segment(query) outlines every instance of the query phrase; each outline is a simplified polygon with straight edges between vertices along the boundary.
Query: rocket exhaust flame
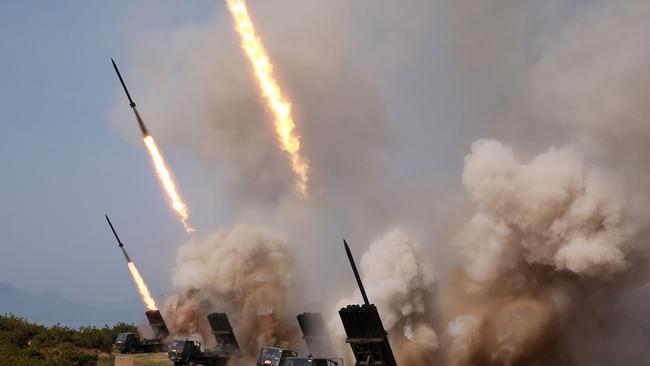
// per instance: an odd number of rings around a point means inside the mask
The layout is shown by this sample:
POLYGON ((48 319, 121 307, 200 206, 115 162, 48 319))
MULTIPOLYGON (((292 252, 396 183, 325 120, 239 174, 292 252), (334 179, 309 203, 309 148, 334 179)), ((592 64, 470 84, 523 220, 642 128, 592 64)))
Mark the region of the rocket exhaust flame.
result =
POLYGON ((118 243, 119 248, 121 249, 127 262, 127 264, 137 289, 144 304, 148 310, 158 310, 156 306, 155 302, 150 293, 148 288, 139 272, 125 250, 124 245, 121 241, 108 216, 106 214, 105 217, 118 243))
POLYGON ((127 263, 137 289, 144 304, 148 310, 157 310, 157 307, 153 298, 151 295, 149 290, 134 263, 131 261, 127 263))
POLYGON ((172 207, 179 218, 186 232, 190 233, 194 232, 194 228, 188 223, 189 215, 187 206, 183 201, 178 193, 170 172, 161 153, 160 152, 152 136, 148 135, 143 138, 143 140, 151 157, 157 175, 163 188, 166 193, 172 207))
POLYGON ((114 69, 126 94, 143 136, 143 140, 145 144, 153 162, 155 170, 172 207, 179 218, 186 232, 190 233, 194 232, 194 228, 188 223, 189 217, 189 211, 186 204, 183 201, 178 193, 170 171, 152 136, 149 133, 142 119, 119 71, 115 62, 111 59, 114 69))
POLYGON ((240 35, 243 47, 254 69, 262 94, 275 116, 275 129, 282 148, 289 154, 291 166, 296 176, 296 190, 306 196, 309 170, 308 160, 300 154, 300 139, 295 130, 295 124, 291 112, 291 105, 282 92, 272 73, 272 65, 260 39, 256 34, 255 30, 244 0, 227 0, 228 7, 235 21, 237 31, 240 35))

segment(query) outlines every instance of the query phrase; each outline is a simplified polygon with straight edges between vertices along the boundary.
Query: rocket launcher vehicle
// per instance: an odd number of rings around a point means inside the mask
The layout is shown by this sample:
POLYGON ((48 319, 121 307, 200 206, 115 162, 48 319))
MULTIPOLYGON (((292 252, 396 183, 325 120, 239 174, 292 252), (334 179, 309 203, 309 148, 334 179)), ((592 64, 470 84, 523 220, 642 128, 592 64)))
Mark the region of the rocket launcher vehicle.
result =
POLYGON ((384 327, 375 304, 370 304, 350 249, 346 241, 344 239, 344 246, 362 296, 364 301, 364 305, 349 305, 339 310, 339 315, 343 324, 346 334, 346 343, 349 343, 356 361, 354 366, 396 366, 396 361, 388 340, 388 334, 384 327))

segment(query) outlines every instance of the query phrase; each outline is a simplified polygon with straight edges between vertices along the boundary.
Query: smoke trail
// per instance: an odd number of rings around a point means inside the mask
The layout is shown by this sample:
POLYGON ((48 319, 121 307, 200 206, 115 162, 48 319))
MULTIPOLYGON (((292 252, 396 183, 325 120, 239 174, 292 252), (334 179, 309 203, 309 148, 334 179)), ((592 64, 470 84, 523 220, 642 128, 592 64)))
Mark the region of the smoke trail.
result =
MULTIPOLYGON (((373 242, 361 260, 361 272, 370 302, 376 305, 394 348, 398 362, 409 364, 430 364, 438 347, 438 339, 433 327, 431 302, 433 298, 434 276, 433 269, 423 255, 420 244, 412 240, 401 230, 393 230, 373 242)), ((330 328, 336 331, 339 338, 345 338, 338 313, 330 319, 330 328)), ((353 298, 341 299, 337 305, 337 309, 353 303, 362 303, 361 295, 357 289, 353 298)))
POLYGON ((228 7, 236 23, 236 28, 242 39, 242 47, 245 51, 254 69, 262 94, 275 115, 275 128, 283 150, 289 153, 292 168, 297 177, 296 188, 302 195, 307 195, 307 187, 309 167, 308 161, 300 154, 300 140, 295 131, 295 125, 291 111, 291 105, 282 93, 280 88, 272 73, 272 65, 261 41, 256 34, 254 26, 250 17, 244 0, 227 0, 228 7))
POLYGON ((205 240, 187 242, 179 250, 172 281, 177 292, 165 303, 165 317, 171 330, 178 335, 194 335, 209 343, 213 341, 204 318, 211 311, 226 311, 233 323, 239 343, 246 355, 255 357, 261 347, 268 345, 290 345, 298 342, 293 328, 286 326, 284 319, 285 303, 285 294, 291 283, 291 259, 287 249, 286 235, 267 228, 240 224, 231 229, 221 229, 205 240))

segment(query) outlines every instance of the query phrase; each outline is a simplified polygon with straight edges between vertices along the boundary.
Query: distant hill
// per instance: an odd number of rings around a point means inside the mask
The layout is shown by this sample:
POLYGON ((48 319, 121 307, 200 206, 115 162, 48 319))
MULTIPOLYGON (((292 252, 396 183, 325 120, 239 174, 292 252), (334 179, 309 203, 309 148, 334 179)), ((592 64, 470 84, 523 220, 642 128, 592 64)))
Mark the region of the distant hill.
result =
POLYGON ((13 314, 24 318, 36 323, 47 325, 60 324, 75 327, 86 325, 102 326, 106 324, 111 325, 121 321, 133 323, 139 322, 143 317, 143 309, 135 304, 102 304, 96 305, 75 303, 54 292, 50 292, 42 294, 35 294, 19 289, 12 285, 4 282, 0 282, 0 314, 13 314))

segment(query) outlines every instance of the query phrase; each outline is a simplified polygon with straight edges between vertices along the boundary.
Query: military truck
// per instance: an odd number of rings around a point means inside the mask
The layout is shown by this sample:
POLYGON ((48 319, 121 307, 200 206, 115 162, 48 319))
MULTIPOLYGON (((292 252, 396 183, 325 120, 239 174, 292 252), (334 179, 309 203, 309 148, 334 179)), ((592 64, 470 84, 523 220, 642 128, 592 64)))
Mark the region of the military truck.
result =
POLYGON ((230 356, 215 350, 202 350, 202 346, 200 342, 189 340, 174 340, 169 347, 168 353, 169 359, 173 362, 174 366, 194 366, 198 365, 207 366, 226 366, 230 356))
POLYGON ((166 348, 165 344, 157 340, 141 339, 137 333, 121 333, 116 337, 115 346, 116 350, 123 354, 128 353, 134 354, 135 353, 147 353, 164 352, 166 348))
POLYGON ((310 354, 306 357, 300 356, 298 352, 293 350, 274 347, 266 347, 259 354, 257 362, 257 366, 343 366, 343 360, 340 358, 325 357, 331 355, 331 347, 322 315, 319 313, 303 313, 297 316, 299 325, 303 334, 303 338, 306 344, 310 354))
POLYGON ((210 366, 225 366, 232 355, 239 352, 239 347, 232 328, 225 313, 211 313, 207 317, 217 343, 214 350, 208 350, 202 349, 201 343, 190 340, 174 340, 170 345, 168 349, 168 356, 175 366, 193 366, 197 365, 210 366))
POLYGON ((139 335, 135 333, 120 333, 116 338, 114 345, 115 349, 121 353, 147 353, 164 352, 167 346, 163 343, 163 339, 169 335, 169 332, 159 310, 151 310, 146 312, 146 315, 152 328, 154 335, 152 339, 141 339, 139 335))
POLYGON ((316 358, 309 356, 305 357, 301 357, 298 352, 293 350, 274 347, 265 347, 259 354, 256 365, 259 366, 343 366, 343 360, 339 358, 316 358))
POLYGON ((346 341, 350 346, 356 361, 354 366, 397 366, 388 338, 388 334, 384 327, 375 304, 370 304, 350 249, 346 241, 344 239, 344 246, 354 275, 365 304, 359 305, 352 304, 340 309, 339 314, 347 336, 346 341))

